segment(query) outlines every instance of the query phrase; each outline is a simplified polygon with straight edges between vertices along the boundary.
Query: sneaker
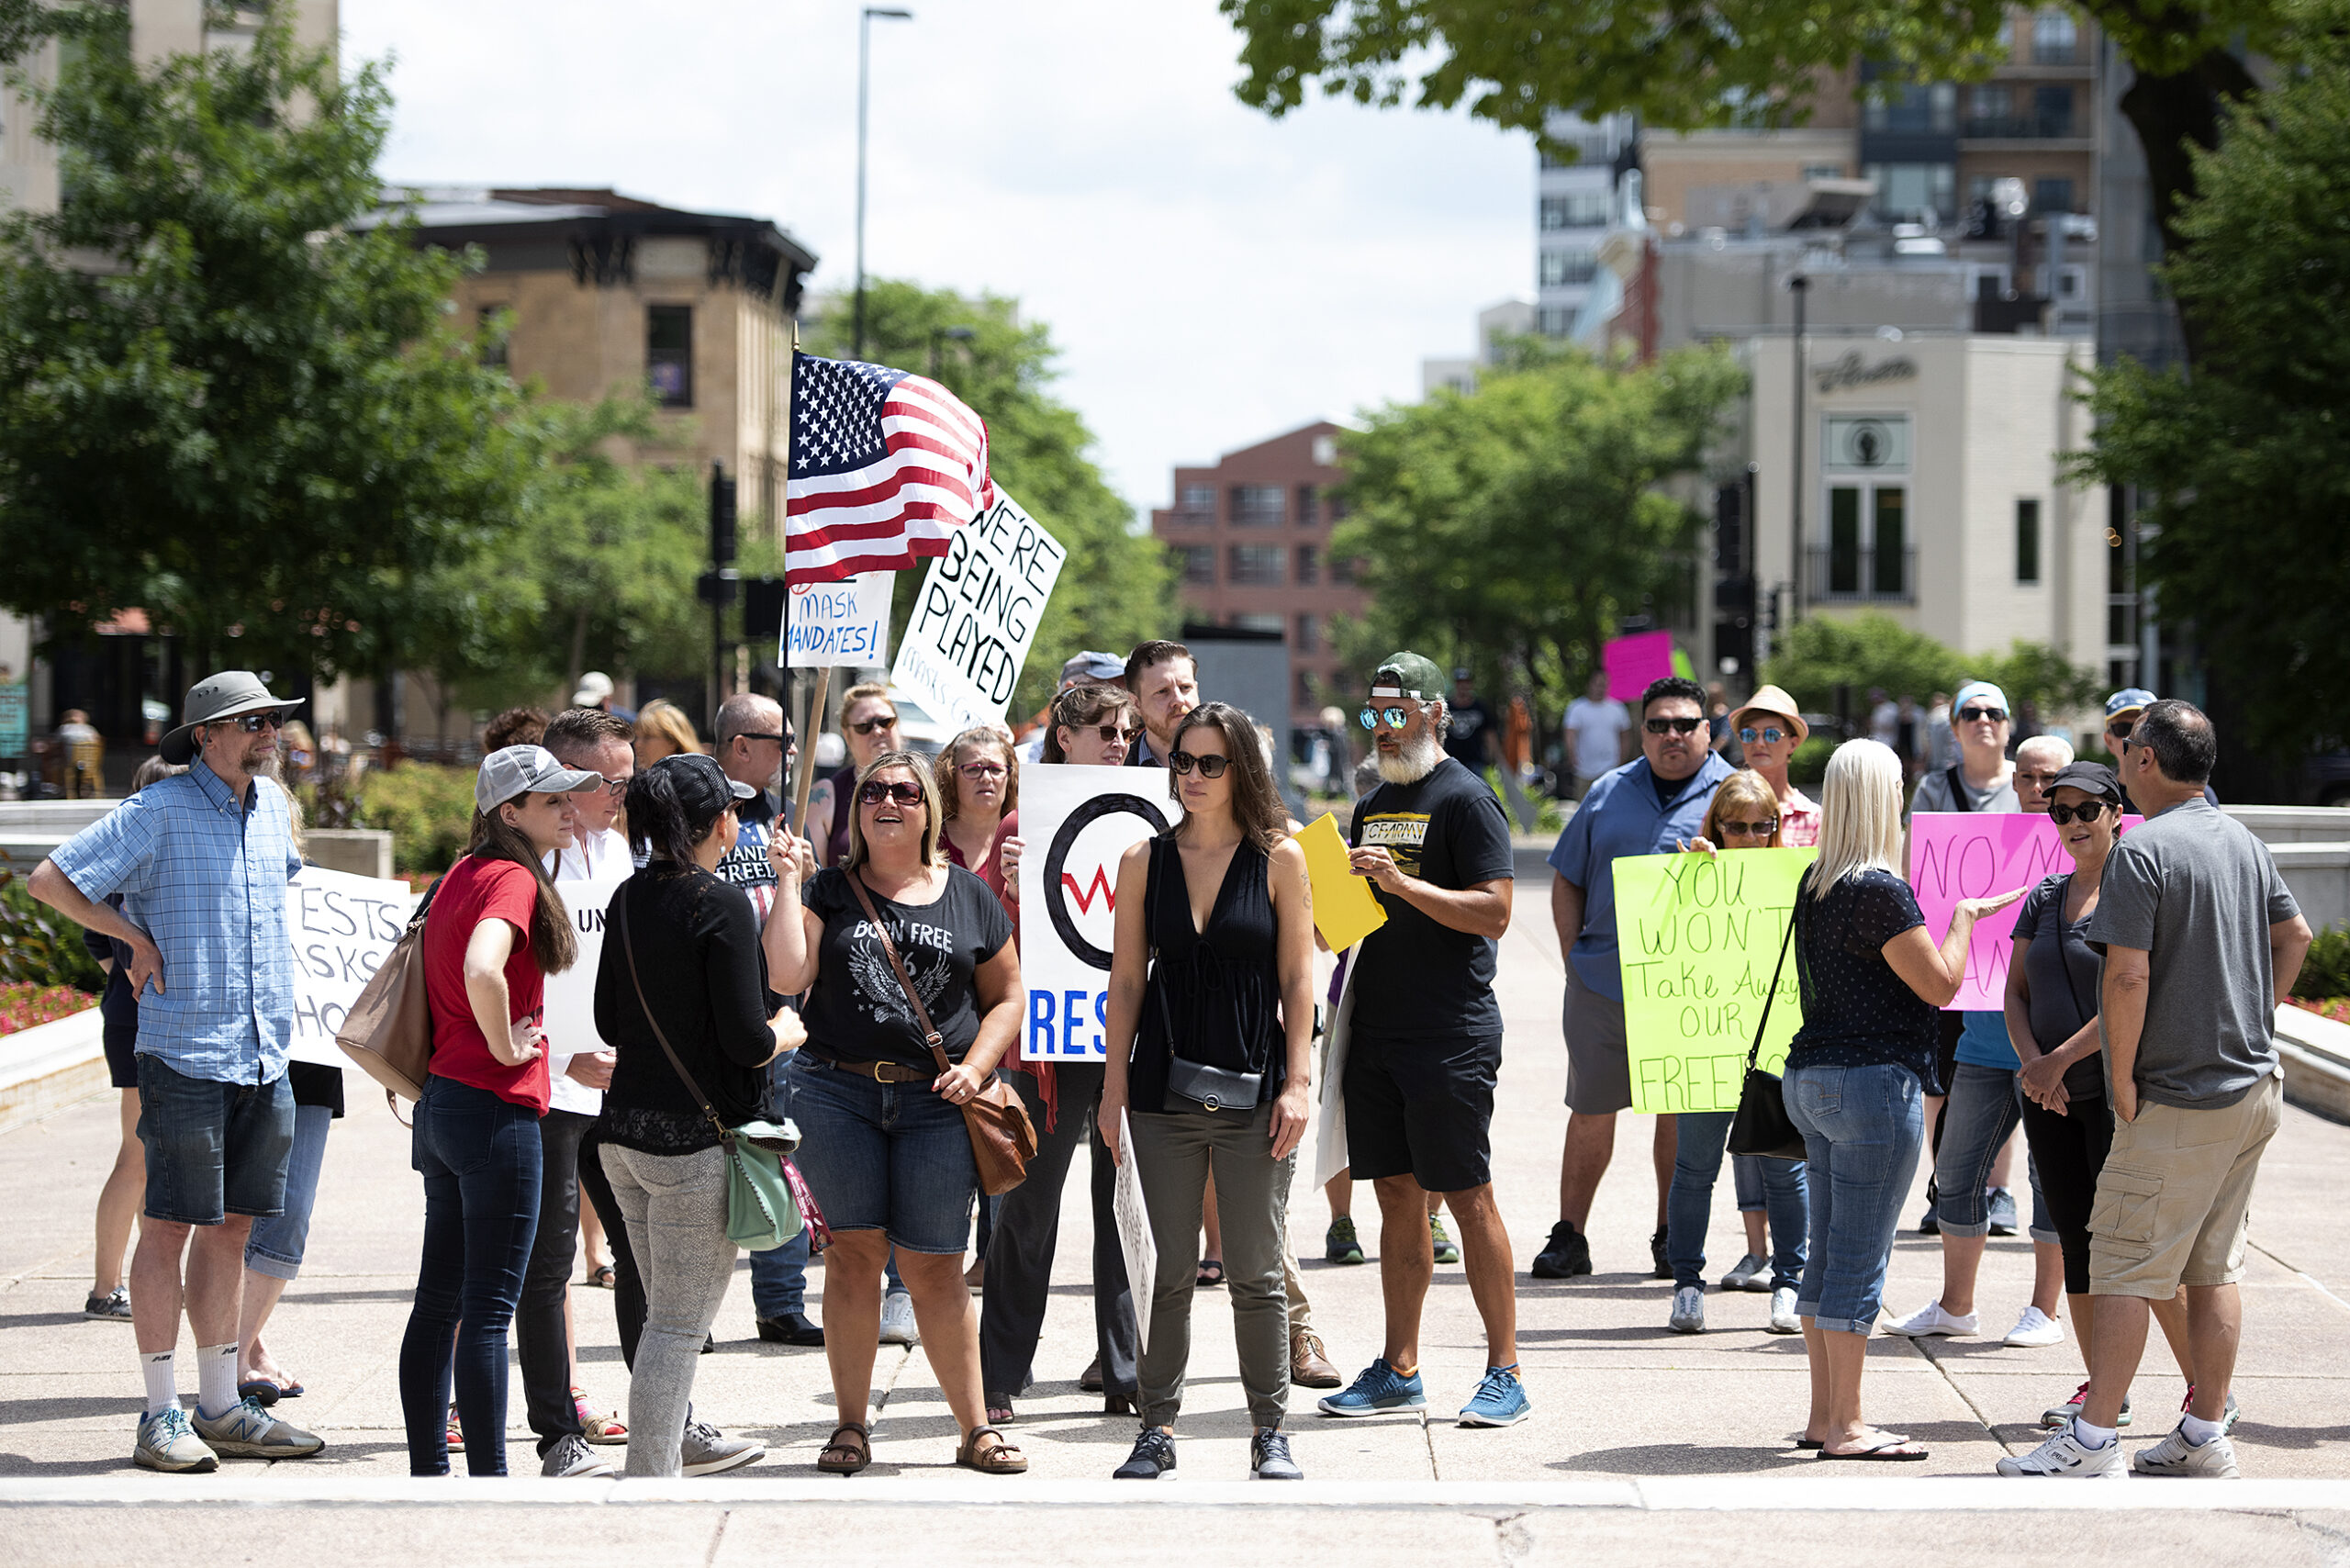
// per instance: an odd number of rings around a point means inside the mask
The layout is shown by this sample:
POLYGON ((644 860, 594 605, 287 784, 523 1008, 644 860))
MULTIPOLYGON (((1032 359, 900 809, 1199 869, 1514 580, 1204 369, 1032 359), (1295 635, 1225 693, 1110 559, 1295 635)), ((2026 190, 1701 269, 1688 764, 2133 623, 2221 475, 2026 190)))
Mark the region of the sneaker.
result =
POLYGON ((447 1452, 453 1454, 463 1454, 465 1447, 461 1423, 455 1406, 452 1404, 446 1417, 444 1424, 444 1445, 447 1452))
POLYGON ((1127 1460, 1113 1472, 1113 1479, 1154 1480, 1177 1467, 1177 1455, 1171 1436, 1156 1427, 1144 1427, 1140 1432, 1127 1460))
POLYGON ((912 1348, 917 1344, 919 1336, 909 1291, 890 1290, 885 1295, 879 1321, 878 1343, 912 1348))
POLYGON ((1327 1359, 1326 1349, 1319 1338, 1312 1329, 1301 1326, 1292 1327, 1290 1337, 1291 1375, 1292 1385, 1317 1389, 1335 1389, 1342 1386, 1343 1377, 1327 1359))
POLYGON ((589 1402, 583 1388, 574 1387, 569 1390, 587 1443, 601 1446, 624 1445, 628 1439, 628 1429, 616 1415, 609 1415, 597 1411, 589 1402))
POLYGON ((1939 1236, 1939 1225, 1935 1207, 1930 1200, 1929 1205, 1916 1226, 1917 1234, 1930 1236, 1939 1236))
POLYGON ((1749 1253, 1742 1256, 1737 1264, 1719 1281, 1720 1288, 1726 1291, 1744 1291, 1762 1292, 1771 1289, 1772 1268, 1767 1259, 1749 1253))
POLYGON ((1592 1274, 1593 1267, 1587 1238, 1582 1235, 1571 1221, 1561 1220, 1553 1226, 1544 1248, 1533 1260, 1530 1269, 1532 1277, 1539 1279, 1563 1279, 1592 1274))
POLYGON ((218 1456, 193 1431, 185 1410, 175 1405, 143 1417, 139 1423, 133 1462, 141 1467, 167 1473, 206 1473, 218 1469, 218 1456))
POLYGON ((2128 1473, 2118 1438, 2099 1448, 2089 1448, 2078 1440, 2070 1423, 2030 1453, 2020 1457, 2002 1457, 1995 1466, 1997 1474, 2012 1477, 2097 1478, 2121 1479, 2128 1473))
POLYGON ((1660 1226, 1651 1238, 1652 1262, 1651 1279, 1668 1280, 1674 1277, 1674 1272, 1667 1258, 1667 1228, 1660 1226))
POLYGON ((1531 1414, 1531 1406, 1516 1370, 1489 1366, 1471 1401, 1458 1414, 1459 1426, 1493 1428, 1515 1425, 1531 1414))
POLYGON ((1885 1322, 1883 1328, 1887 1333, 1908 1338, 1919 1338, 1935 1336, 1971 1337, 1978 1332, 1979 1321, 1977 1315, 1955 1316, 1944 1311, 1937 1299, 1907 1318, 1885 1322))
POLYGON ((2199 1447, 2188 1441, 2182 1423, 2155 1444, 2141 1449, 2133 1457, 2131 1467, 2137 1474, 2190 1478, 2240 1479, 2240 1472, 2231 1440, 2223 1434, 2199 1447))
POLYGON ((1252 1480, 1303 1481, 1304 1473, 1292 1457, 1285 1434, 1276 1428, 1259 1428, 1252 1439, 1249 1476, 1252 1480))
POLYGON ((1459 1263, 1461 1260, 1461 1253, 1458 1244, 1450 1238, 1439 1214, 1430 1214, 1429 1222, 1434 1262, 1440 1264, 1459 1263))
POLYGON ((2012 1192, 2004 1188, 1986 1189, 1989 1228, 1988 1235, 1995 1237, 2012 1237, 2018 1232, 2018 1216, 2016 1202, 2012 1192))
POLYGON ((2065 1332, 2061 1325, 2049 1317, 2034 1305, 2027 1305, 2015 1325, 2005 1337, 2003 1343, 2008 1348, 2042 1348, 2065 1343, 2065 1332))
POLYGON ((708 1422, 689 1420, 684 1428, 681 1444, 681 1473, 687 1476, 712 1474, 755 1462, 766 1456, 766 1447, 753 1439, 730 1438, 708 1422))
POLYGON ((84 1315, 89 1318, 130 1321, 132 1316, 127 1288, 119 1285, 103 1296, 94 1292, 86 1296, 84 1315))
POLYGON ((1686 1334, 1703 1333, 1707 1327, 1703 1292, 1700 1286, 1681 1286, 1674 1291, 1672 1301, 1668 1325, 1673 1332, 1686 1334))
POLYGON ((1790 1335, 1802 1333, 1802 1327, 1797 1309, 1797 1291, 1792 1285, 1773 1290, 1770 1300, 1769 1330, 1774 1334, 1790 1335))
POLYGON ((1317 1408, 1325 1415, 1336 1417, 1361 1417, 1392 1411, 1423 1409, 1427 1406, 1421 1377, 1416 1372, 1407 1377, 1398 1373, 1383 1359, 1376 1359, 1344 1392, 1318 1400, 1317 1408))
POLYGON ((324 1446, 322 1439, 301 1430, 267 1412, 256 1400, 247 1397, 218 1418, 207 1418, 198 1409, 190 1423, 214 1451, 225 1457, 243 1457, 276 1460, 305 1458, 317 1454, 324 1446))
POLYGON ((592 1449, 585 1439, 576 1434, 564 1434, 545 1456, 542 1465, 542 1477, 557 1479, 610 1477, 618 1473, 614 1466, 592 1449))
POLYGON ((823 1346, 823 1330, 802 1312, 793 1312, 774 1318, 761 1317, 755 1319, 755 1329, 758 1338, 766 1342, 785 1344, 803 1348, 815 1348, 823 1346))
MULTIPOLYGON (((2053 1428, 2068 1427, 2073 1419, 2081 1414, 2089 1384, 2084 1381, 2068 1401, 2043 1411, 2041 1420, 2043 1427, 2053 1428)), ((2132 1425, 2132 1416, 2130 1402, 2126 1396, 2117 1421, 2117 1427, 2125 1428, 2132 1425)))
POLYGON ((1339 1216, 1333 1219, 1326 1234, 1325 1257, 1327 1262, 1343 1265, 1363 1264, 1367 1260, 1360 1242, 1351 1216, 1339 1216))
MULTIPOLYGON (((2240 1418, 2241 1411, 2234 1393, 2232 1388, 2225 1402, 2222 1421, 2222 1436, 2231 1433, 2240 1418)), ((2182 1414, 2190 1413, 2194 1386, 2189 1383, 2180 1406, 2182 1414)))

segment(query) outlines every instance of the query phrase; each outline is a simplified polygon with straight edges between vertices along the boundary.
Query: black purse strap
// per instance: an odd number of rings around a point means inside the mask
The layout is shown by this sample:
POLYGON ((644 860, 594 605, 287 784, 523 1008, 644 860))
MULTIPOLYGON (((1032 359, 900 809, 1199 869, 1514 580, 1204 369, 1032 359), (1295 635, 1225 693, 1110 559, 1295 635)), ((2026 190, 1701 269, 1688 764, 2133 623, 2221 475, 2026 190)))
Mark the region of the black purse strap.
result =
POLYGON ((1807 868, 1795 894, 1797 902, 1790 907, 1786 928, 1761 1017, 1746 1065, 1749 1071, 1754 1070, 1759 1061, 1759 1054, 1766 1031, 1772 1005, 1775 999, 1776 986, 1783 971, 1787 953, 1791 945, 1796 912, 1811 872, 1807 868))
POLYGON ((632 983, 642 1009, 656 1038, 679 1079, 692 1094, 716 1129, 722 1141, 732 1143, 734 1134, 715 1113, 714 1107, 676 1052, 654 1014, 644 992, 629 934, 627 892, 624 888, 615 902, 619 913, 615 922, 632 983))

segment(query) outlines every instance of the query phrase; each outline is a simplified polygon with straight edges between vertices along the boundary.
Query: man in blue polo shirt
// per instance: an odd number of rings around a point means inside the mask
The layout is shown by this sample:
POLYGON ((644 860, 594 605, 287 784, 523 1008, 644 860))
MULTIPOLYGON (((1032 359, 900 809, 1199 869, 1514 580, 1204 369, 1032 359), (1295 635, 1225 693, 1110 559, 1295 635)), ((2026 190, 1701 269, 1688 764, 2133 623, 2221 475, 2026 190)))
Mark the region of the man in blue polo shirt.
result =
MULTIPOLYGON (((1560 1217, 1530 1271, 1537 1278, 1560 1279, 1593 1272, 1584 1228, 1597 1187, 1613 1154, 1617 1114, 1632 1104, 1616 921, 1613 862, 1617 858, 1670 852, 1698 834, 1717 786, 1733 770, 1708 745, 1705 690, 1693 680, 1672 676, 1649 685, 1640 701, 1640 756, 1600 778, 1568 823, 1548 860, 1554 871, 1552 913, 1566 967, 1563 1025, 1568 1061, 1566 1101, 1570 1112, 1561 1162, 1560 1217)), ((1652 1278, 1673 1277, 1664 1255, 1665 1203, 1673 1170, 1675 1139, 1673 1117, 1660 1115, 1654 1143, 1658 1223, 1651 1239, 1652 1278)))

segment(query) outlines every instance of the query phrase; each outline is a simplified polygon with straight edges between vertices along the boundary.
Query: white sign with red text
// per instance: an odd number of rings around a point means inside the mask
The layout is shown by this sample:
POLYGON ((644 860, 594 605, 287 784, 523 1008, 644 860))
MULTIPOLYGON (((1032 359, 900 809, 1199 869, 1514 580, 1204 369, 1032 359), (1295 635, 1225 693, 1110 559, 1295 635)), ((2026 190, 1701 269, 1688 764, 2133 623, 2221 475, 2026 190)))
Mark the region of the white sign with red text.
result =
POLYGON ((1182 810, 1169 793, 1169 774, 1163 768, 1063 765, 1024 765, 1020 777, 1020 957, 1026 1002, 1018 1048, 1022 1059, 1100 1061, 1106 1057, 1106 1011, 1119 859, 1130 846, 1173 825, 1182 810))

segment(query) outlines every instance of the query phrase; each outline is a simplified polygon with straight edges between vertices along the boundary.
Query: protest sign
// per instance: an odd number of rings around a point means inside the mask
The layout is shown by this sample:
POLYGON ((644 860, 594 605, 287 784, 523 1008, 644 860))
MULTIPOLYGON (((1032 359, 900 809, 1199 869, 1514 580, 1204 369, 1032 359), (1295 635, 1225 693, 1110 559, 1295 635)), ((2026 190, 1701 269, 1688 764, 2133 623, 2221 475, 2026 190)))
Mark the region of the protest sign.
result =
POLYGON ((1603 644, 1603 661, 1612 700, 1637 705, 1649 684, 1675 673, 1673 642, 1670 632, 1652 632, 1609 640, 1603 644))
POLYGON ((1337 831, 1334 814, 1326 812, 1295 835, 1306 858, 1313 900, 1314 923, 1331 950, 1342 953, 1387 922, 1387 913, 1366 879, 1353 874, 1346 843, 1337 831))
POLYGON ((1777 966, 1798 879, 1817 855, 1812 848, 1785 848, 1621 857, 1613 862, 1628 1058, 1636 1112, 1647 1114, 1736 1110, 1747 1058, 1777 970, 1777 984, 1758 1067, 1777 1073, 1802 1017, 1795 963, 1777 966))
POLYGON ((1103 1059, 1117 865, 1125 849, 1173 824, 1181 809, 1169 796, 1168 771, 1164 769, 1063 765, 1027 765, 1021 769, 1020 958, 1027 1004, 1019 1052, 1024 1059, 1103 1059))
POLYGON ((1155 1237, 1150 1226, 1135 1158, 1130 1122, 1123 1110, 1116 1133, 1119 1159, 1113 1185, 1113 1213, 1136 1319, 1138 1350, 1147 1348, 1158 1259, 1155 1237))
MULTIPOLYGON (((1919 812, 1910 821, 1911 884, 1930 935, 1939 943, 1960 900, 2034 888, 2044 877, 2071 873, 2075 865, 2061 845, 2055 825, 2046 815, 1919 812)), ((1960 991, 1944 1010, 1989 1012, 2003 1010, 2006 981, 2012 957, 2013 929, 2020 901, 1975 924, 1960 991)), ((2120 819, 2122 832, 2136 826, 2144 819, 2133 814, 2120 819)))
POLYGON ((1035 635, 1041 614, 1067 556, 1061 544, 1000 490, 997 504, 968 524, 954 531, 947 554, 933 561, 913 607, 891 673, 891 681, 930 714, 958 728, 1002 720, 1035 635))
POLYGON ((405 881, 382 879, 305 866, 287 885, 286 924, 294 958, 295 1028, 290 1053, 294 1059, 339 1068, 352 1065, 351 1058, 336 1046, 335 1036, 350 1009, 404 931, 417 896, 405 881))
POLYGON ((838 582, 819 583, 793 582, 789 588, 782 648, 786 667, 878 666, 887 663, 893 573, 875 571, 838 582))
POLYGON ((568 970, 546 977, 543 983, 543 1025, 550 1055, 565 1057, 605 1048, 594 1024, 594 994, 605 931, 605 913, 614 895, 634 868, 622 859, 610 876, 554 884, 571 919, 577 945, 577 958, 568 970))

